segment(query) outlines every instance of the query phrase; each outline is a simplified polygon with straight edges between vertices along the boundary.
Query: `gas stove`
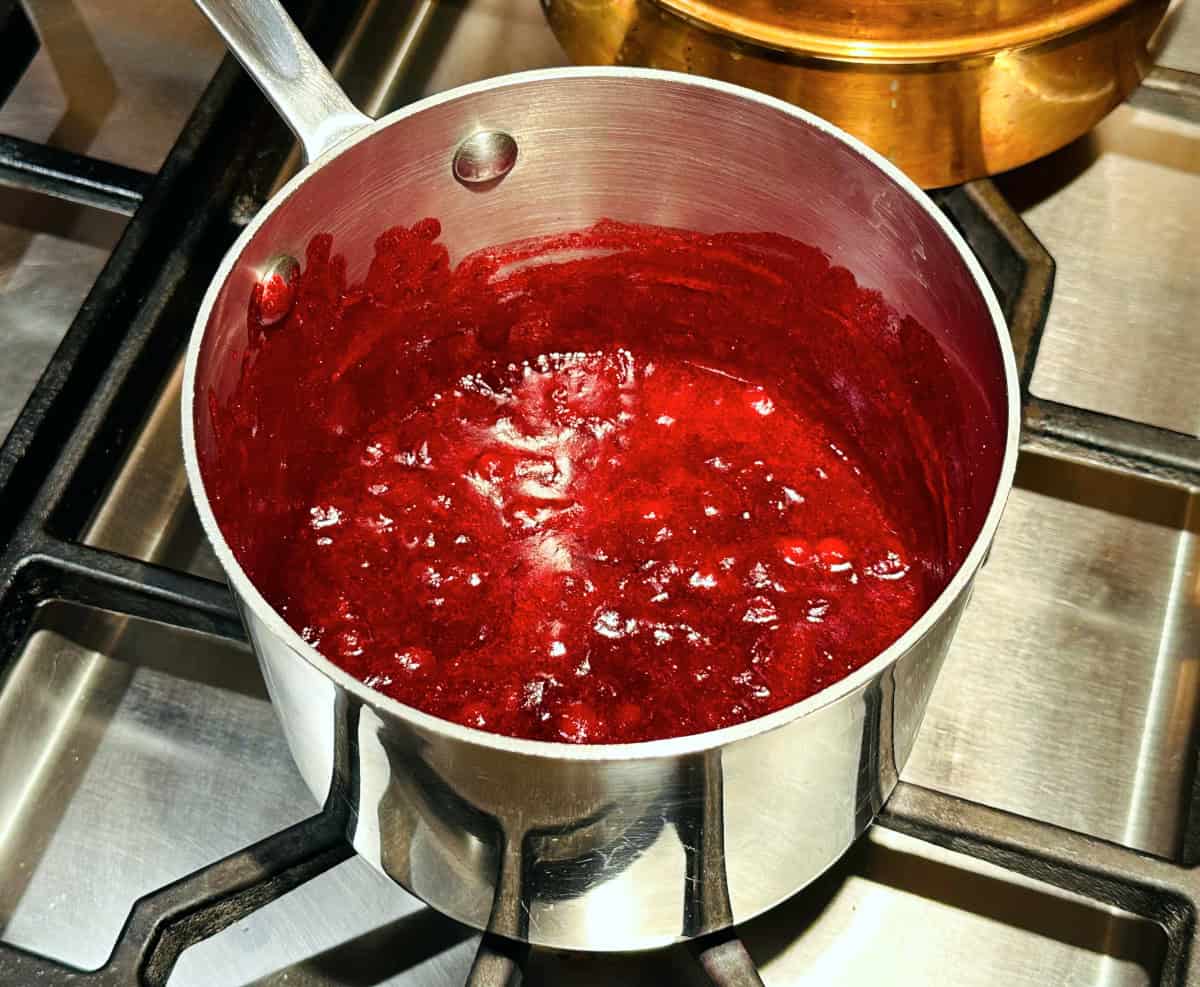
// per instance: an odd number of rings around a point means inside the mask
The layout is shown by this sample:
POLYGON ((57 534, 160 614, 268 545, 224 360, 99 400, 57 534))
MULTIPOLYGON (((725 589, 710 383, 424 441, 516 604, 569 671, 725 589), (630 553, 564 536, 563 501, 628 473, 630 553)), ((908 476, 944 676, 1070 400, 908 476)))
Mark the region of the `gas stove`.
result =
MULTIPOLYGON (((1020 171, 935 195, 984 262, 1009 316, 1022 379, 1025 425, 1017 487, 934 694, 916 749, 879 823, 817 884, 725 937, 633 957, 518 951, 437 915, 356 858, 300 781, 185 489, 178 427, 182 347, 206 284, 238 229, 300 163, 289 136, 238 68, 185 0, 0 3, 0 98, 0 180, 0 434, 0 768, 0 983, 388 985, 612 984, 770 984, 1140 985, 1200 983, 1198 717, 1200 713, 1200 408, 1193 396, 1200 369, 1200 8, 1173 9, 1150 81, 1088 137, 1020 171)), ((290 6, 354 100, 372 115, 475 78, 566 62, 536 6, 511 0, 447 0, 346 5, 308 1, 290 6)))

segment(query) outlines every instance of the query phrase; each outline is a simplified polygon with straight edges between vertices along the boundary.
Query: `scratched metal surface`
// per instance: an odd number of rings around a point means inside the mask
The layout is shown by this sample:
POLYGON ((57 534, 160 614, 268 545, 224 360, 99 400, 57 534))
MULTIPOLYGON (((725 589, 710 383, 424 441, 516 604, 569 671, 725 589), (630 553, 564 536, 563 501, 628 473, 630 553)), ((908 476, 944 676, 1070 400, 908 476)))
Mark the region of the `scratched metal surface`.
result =
MULTIPOLYGON (((159 167, 224 53, 219 40, 189 0, 23 0, 41 39, 41 49, 8 99, 0 107, 0 132, 153 172, 159 167)), ((0 363, 0 438, 8 431, 126 225, 125 218, 0 187, 0 340, 5 358, 0 363)))

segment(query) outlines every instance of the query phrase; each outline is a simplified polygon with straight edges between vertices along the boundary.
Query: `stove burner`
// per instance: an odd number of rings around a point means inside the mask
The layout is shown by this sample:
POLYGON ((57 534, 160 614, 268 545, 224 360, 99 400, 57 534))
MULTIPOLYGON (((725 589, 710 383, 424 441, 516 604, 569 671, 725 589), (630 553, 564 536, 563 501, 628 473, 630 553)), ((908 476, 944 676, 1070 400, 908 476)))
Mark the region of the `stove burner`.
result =
MULTIPOLYGON (((179 358, 191 318, 221 256, 254 202, 263 202, 292 142, 239 69, 227 63, 208 90, 162 171, 148 185, 128 174, 108 183, 121 212, 139 205, 123 238, 0 452, 0 676, 7 672, 29 632, 37 607, 59 598, 240 641, 242 632, 230 595, 222 584, 79 544, 91 511, 147 407, 179 358)), ((902 782, 879 817, 883 826, 1160 924, 1167 937, 1159 983, 1173 987, 1200 981, 1200 951, 1193 940, 1200 903, 1200 821, 1193 810, 1180 863, 902 782)), ((344 821, 333 800, 322 812, 142 898, 136 903, 106 964, 87 973, 0 942, 0 982, 164 986, 182 952, 349 857, 344 821)), ((1010 324, 1019 363, 1025 421, 1023 446, 1144 473, 1173 483, 1200 486, 1200 439, 1042 400, 1028 392, 1053 280, 1053 261, 989 181, 937 193, 938 202, 968 239, 994 282, 1010 324)), ((724 987, 762 984, 748 953, 732 932, 692 942, 689 947, 712 983, 724 987)), ((467 982, 473 987, 519 984, 527 956, 524 946, 484 936, 467 982)), ((1200 105, 1196 76, 1156 70, 1143 98, 1193 121, 1200 105)), ((354 13, 312 0, 305 6, 306 34, 327 56, 354 13)), ((86 165, 60 161, 65 183, 43 182, 45 168, 6 168, 4 181, 71 197, 71 187, 89 187, 86 165)), ((1193 782, 1192 806, 1200 805, 1200 783, 1193 782)))

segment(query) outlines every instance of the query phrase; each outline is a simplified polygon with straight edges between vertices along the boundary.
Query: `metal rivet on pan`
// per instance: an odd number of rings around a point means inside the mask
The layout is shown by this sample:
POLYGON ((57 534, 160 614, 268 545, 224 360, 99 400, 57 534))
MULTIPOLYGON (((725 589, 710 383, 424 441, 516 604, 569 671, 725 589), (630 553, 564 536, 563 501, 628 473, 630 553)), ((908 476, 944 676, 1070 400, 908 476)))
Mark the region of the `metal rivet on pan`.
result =
POLYGON ((453 157, 453 174, 460 182, 470 185, 478 185, 495 181, 505 176, 515 165, 518 154, 518 145, 511 135, 501 131, 480 131, 469 137, 460 144, 453 157))
POLYGON ((277 254, 270 257, 262 269, 258 282, 262 289, 259 301, 259 318, 262 325, 267 326, 274 325, 286 317, 293 305, 300 272, 300 263, 293 257, 286 254, 277 254))

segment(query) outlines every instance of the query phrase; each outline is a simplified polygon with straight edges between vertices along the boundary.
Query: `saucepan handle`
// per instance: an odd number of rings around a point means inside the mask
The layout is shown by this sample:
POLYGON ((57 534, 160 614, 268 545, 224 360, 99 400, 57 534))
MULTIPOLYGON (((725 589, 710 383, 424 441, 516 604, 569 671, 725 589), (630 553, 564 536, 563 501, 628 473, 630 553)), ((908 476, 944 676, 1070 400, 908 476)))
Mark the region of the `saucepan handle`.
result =
POLYGON ((373 121, 354 106, 311 48, 277 0, 196 0, 197 5, 221 35, 229 48, 291 128, 301 143, 306 161, 311 161, 373 121))

